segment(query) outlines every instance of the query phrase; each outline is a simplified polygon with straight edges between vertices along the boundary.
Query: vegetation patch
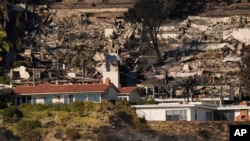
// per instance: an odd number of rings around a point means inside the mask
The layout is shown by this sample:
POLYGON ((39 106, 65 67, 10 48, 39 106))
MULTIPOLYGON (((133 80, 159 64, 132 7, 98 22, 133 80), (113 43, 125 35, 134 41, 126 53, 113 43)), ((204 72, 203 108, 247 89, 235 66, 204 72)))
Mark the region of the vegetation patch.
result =
POLYGON ((14 107, 11 107, 5 108, 2 115, 3 115, 3 120, 6 122, 15 122, 22 118, 23 116, 22 110, 21 112, 18 108, 13 106, 14 107))
POLYGON ((65 132, 67 138, 71 140, 75 140, 80 138, 80 134, 79 131, 73 128, 67 128, 65 132))
POLYGON ((18 134, 21 138, 22 136, 22 140, 27 141, 40 141, 42 137, 41 130, 39 130, 41 127, 41 122, 37 120, 23 120, 19 121, 16 125, 16 128, 18 132, 18 134))

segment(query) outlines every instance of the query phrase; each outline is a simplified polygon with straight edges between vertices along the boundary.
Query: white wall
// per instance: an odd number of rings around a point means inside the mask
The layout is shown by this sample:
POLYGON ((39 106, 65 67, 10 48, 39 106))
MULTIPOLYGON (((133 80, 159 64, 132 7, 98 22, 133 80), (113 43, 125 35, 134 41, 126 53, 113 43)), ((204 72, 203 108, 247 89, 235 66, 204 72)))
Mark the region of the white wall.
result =
POLYGON ((166 110, 187 110, 187 121, 190 121, 195 120, 195 109, 197 112, 197 119, 198 121, 202 121, 206 120, 206 112, 208 112, 212 113, 212 118, 213 116, 213 111, 211 110, 206 109, 202 108, 170 108, 146 108, 144 109, 136 109, 136 114, 137 112, 138 117, 143 117, 147 120, 152 121, 165 121, 166 119, 166 110))
POLYGON ((119 72, 117 71, 112 71, 108 72, 103 72, 103 83, 105 83, 106 78, 108 78, 112 81, 110 82, 113 83, 117 88, 120 87, 120 81, 119 72))
POLYGON ((53 103, 64 103, 64 95, 53 95, 52 99, 53 97, 52 102, 53 103), (59 100, 57 96, 60 96, 60 98, 59 100))
POLYGON ((177 108, 179 109, 175 108, 177 109, 173 108, 175 109, 171 108, 173 109, 163 108, 150 108, 146 109, 136 109, 136 112, 138 116, 139 117, 143 118, 144 116, 145 120, 152 121, 166 121, 166 110, 187 110, 187 120, 191 119, 190 118, 190 116, 188 116, 190 112, 188 111, 190 111, 189 108, 177 108))
POLYGON ((44 104, 44 96, 42 95, 37 95, 36 100, 37 104, 44 104))
POLYGON ((194 120, 198 121, 202 121, 206 120, 206 112, 208 112, 212 113, 212 120, 213 118, 213 111, 211 110, 206 109, 202 108, 191 108, 191 119, 190 120, 196 121, 194 120), (195 109, 197 113, 197 119, 195 119, 195 109))
MULTIPOLYGON (((236 119, 236 117, 240 115, 240 110, 235 110, 235 115, 234 119, 236 119)), ((250 112, 249 113, 250 115, 250 112)))

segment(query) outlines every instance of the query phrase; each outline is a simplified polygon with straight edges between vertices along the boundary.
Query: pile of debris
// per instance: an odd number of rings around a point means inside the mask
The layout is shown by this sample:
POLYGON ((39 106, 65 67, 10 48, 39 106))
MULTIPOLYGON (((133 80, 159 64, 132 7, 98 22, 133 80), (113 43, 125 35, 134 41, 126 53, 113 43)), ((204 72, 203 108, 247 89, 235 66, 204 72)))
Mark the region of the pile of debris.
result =
MULTIPOLYGON (((24 52, 19 54, 21 59, 16 61, 25 62, 25 66, 29 68, 33 68, 36 70, 43 68, 39 73, 48 73, 44 75, 39 75, 40 78, 36 78, 41 80, 41 76, 49 77, 48 80, 65 80, 72 76, 76 77, 76 76, 88 78, 102 78, 102 68, 108 60, 105 60, 106 54, 121 54, 130 59, 132 48, 127 53, 127 42, 136 36, 136 38, 140 36, 135 32, 135 28, 130 24, 119 21, 110 20, 106 19, 98 23, 91 22, 79 24, 66 23, 56 23, 52 20, 40 22, 40 20, 34 21, 36 19, 33 19, 33 25, 35 30, 29 30, 31 27, 27 27, 23 41, 22 48, 24 52)), ((29 69, 29 76, 21 79, 28 79, 32 80, 34 76, 32 70, 33 69, 29 69)), ((121 58, 119 62, 122 62, 121 58)), ((117 57, 118 61, 119 57, 117 57)))
MULTIPOLYGON (((244 49, 250 44, 250 26, 249 17, 242 16, 220 17, 208 17, 190 16, 188 19, 174 27, 168 26, 161 29, 173 29, 166 33, 161 33, 166 35, 162 37, 167 37, 168 33, 171 38, 166 38, 161 41, 168 46, 172 47, 172 51, 166 51, 166 45, 163 45, 161 48, 163 55, 166 59, 164 65, 154 69, 159 70, 160 74, 155 74, 154 78, 167 73, 165 83, 168 83, 164 86, 166 96, 171 97, 177 97, 178 89, 182 89, 183 93, 187 93, 187 85, 191 90, 191 96, 217 98, 223 97, 232 100, 235 96, 240 97, 244 92, 240 79, 240 71, 244 65, 242 62, 242 58, 245 54, 244 49), (187 81, 191 81, 193 83, 188 83, 187 81), (167 90, 172 89, 172 92, 167 90), (175 35, 173 39, 173 34, 175 35)), ((155 84, 156 88, 157 84, 155 84)))

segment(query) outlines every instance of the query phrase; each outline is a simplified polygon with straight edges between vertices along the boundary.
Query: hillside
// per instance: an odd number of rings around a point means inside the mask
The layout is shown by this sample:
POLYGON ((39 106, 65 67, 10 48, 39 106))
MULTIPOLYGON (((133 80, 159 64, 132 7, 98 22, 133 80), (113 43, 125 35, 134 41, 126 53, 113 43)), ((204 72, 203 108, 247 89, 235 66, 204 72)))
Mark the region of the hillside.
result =
POLYGON ((249 122, 216 121, 191 122, 183 121, 170 121, 160 122, 154 121, 148 122, 138 119, 134 111, 127 102, 118 102, 114 105, 105 101, 100 104, 88 103, 76 103, 68 105, 58 104, 48 106, 38 105, 24 105, 19 107, 19 110, 23 112, 23 117, 19 119, 17 117, 0 124, 0 140, 3 141, 45 141, 70 141, 74 140, 81 141, 151 141, 167 140, 190 141, 198 140, 200 141, 210 139, 217 141, 227 141, 229 136, 229 126, 233 124, 249 124, 249 122))
POLYGON ((124 103, 118 102, 114 105, 112 103, 104 102, 100 104, 86 103, 76 103, 69 105, 65 105, 61 104, 48 106, 38 105, 30 106, 32 105, 24 105, 18 108, 23 112, 23 117, 16 122, 12 123, 9 121, 4 122, 1 126, 0 132, 1 136, 1 141, 8 141, 12 138, 14 140, 32 140, 36 141, 41 140, 47 141, 48 140, 53 141, 57 141, 62 140, 66 141, 70 140, 87 141, 87 140, 92 141, 96 140, 101 141, 113 140, 128 141, 130 136, 131 140, 138 138, 144 138, 147 136, 138 130, 139 129, 140 121, 137 117, 135 113, 131 108, 128 103, 124 103), (41 123, 41 127, 33 128, 31 132, 31 130, 26 130, 33 124, 24 124, 26 120, 31 121, 38 121, 41 123), (20 123, 22 126, 23 128, 20 127, 20 123))

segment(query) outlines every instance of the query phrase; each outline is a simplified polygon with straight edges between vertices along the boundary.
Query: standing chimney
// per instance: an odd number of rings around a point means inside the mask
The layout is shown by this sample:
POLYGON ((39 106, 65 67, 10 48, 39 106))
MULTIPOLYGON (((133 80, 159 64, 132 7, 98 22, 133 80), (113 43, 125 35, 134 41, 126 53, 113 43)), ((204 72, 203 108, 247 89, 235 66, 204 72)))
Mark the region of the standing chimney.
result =
POLYGON ((110 78, 107 77, 105 80, 105 84, 107 85, 111 84, 111 82, 110 78))

